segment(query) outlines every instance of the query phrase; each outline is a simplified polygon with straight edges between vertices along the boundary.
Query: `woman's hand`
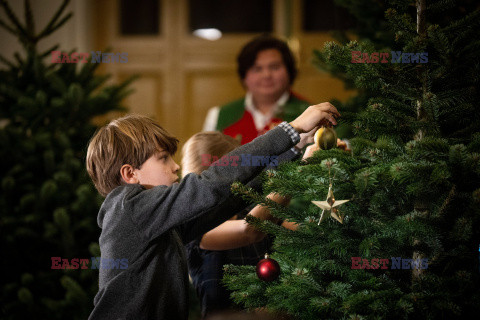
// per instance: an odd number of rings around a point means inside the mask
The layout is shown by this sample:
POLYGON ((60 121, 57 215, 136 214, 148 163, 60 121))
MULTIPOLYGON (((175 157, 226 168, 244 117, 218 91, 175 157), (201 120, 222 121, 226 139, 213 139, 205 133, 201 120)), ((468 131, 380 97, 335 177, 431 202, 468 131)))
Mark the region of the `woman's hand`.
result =
MULTIPOLYGON (((306 148, 305 152, 302 158, 304 160, 310 158, 316 150, 317 151, 321 149, 315 144, 312 144, 306 148)), ((347 143, 344 141, 340 139, 337 139, 337 146, 338 148, 348 152, 352 151, 349 149, 347 143)))

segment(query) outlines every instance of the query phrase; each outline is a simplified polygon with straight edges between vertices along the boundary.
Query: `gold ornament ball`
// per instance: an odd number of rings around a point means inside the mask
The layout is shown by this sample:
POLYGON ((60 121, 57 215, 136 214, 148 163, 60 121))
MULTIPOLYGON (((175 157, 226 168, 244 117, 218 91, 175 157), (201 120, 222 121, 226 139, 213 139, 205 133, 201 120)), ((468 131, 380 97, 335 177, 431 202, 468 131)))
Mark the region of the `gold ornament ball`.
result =
POLYGON ((332 128, 323 127, 319 129, 318 129, 316 133, 315 132, 314 140, 315 144, 321 149, 323 150, 327 150, 333 148, 337 146, 337 136, 335 130, 332 128))

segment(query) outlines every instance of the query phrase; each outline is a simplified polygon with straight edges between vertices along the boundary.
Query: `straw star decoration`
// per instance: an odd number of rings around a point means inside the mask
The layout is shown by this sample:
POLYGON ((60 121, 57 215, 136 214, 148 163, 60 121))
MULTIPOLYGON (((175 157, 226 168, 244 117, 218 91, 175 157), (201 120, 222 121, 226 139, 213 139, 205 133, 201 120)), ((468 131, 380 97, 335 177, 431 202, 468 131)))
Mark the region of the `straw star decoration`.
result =
POLYGON ((333 218, 343 224, 344 216, 340 214, 340 213, 337 207, 349 201, 350 200, 335 200, 332 188, 332 183, 330 183, 326 201, 311 201, 316 205, 322 209, 322 212, 319 220, 318 225, 323 221, 329 216, 333 218))

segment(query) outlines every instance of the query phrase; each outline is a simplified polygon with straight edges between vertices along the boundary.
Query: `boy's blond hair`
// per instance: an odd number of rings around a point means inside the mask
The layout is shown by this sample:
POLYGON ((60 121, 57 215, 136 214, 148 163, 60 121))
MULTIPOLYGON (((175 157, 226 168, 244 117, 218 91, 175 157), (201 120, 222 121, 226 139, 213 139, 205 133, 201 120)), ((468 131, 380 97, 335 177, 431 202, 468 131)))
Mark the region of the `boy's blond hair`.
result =
POLYGON ((146 160, 159 151, 164 150, 174 156, 177 149, 178 140, 169 133, 153 120, 145 116, 132 114, 112 121, 107 125, 99 129, 90 141, 87 152, 86 163, 87 171, 100 194, 105 196, 116 187, 125 184, 120 173, 120 168, 127 163, 138 170, 146 160))
POLYGON ((182 149, 182 175, 184 176, 189 173, 193 172, 199 174, 209 167, 202 162, 202 155, 208 155, 212 157, 215 156, 219 158, 240 146, 240 142, 237 140, 218 131, 209 131, 205 132, 201 132, 194 135, 185 143, 182 149))

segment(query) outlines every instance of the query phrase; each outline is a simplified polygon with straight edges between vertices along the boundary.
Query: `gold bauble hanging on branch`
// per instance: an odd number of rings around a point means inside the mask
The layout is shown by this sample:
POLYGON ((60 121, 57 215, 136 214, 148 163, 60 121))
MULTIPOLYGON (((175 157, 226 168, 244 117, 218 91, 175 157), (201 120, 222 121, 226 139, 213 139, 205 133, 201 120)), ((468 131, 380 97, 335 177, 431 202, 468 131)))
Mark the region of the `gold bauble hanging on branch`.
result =
POLYGON ((315 134, 314 139, 315 144, 321 149, 323 150, 327 150, 333 148, 337 146, 337 135, 334 129, 332 128, 324 127, 320 127, 315 134))

